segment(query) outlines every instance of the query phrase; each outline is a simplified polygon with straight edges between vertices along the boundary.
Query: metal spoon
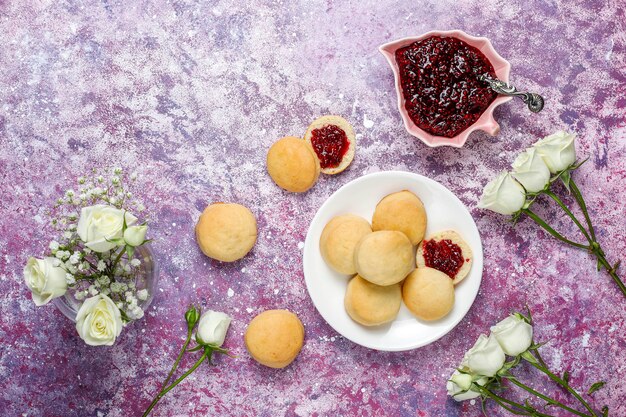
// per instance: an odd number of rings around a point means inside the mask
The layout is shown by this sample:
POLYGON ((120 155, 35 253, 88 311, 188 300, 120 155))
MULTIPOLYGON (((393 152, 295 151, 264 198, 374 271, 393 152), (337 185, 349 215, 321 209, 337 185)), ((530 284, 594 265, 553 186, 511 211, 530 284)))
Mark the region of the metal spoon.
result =
POLYGON ((520 92, 514 87, 498 79, 492 78, 485 74, 478 76, 478 79, 488 83, 491 89, 500 94, 517 97, 521 99, 528 107, 531 112, 538 113, 544 108, 544 100, 542 96, 536 93, 524 92, 520 92))

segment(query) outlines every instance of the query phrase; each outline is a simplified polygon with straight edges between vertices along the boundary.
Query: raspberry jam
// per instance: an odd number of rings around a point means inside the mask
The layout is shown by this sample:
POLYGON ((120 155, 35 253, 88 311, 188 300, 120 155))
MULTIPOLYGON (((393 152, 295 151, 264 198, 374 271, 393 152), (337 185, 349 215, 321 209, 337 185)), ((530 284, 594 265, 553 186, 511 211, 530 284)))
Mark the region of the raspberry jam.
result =
POLYGON ((312 146, 320 161, 321 168, 333 168, 339 166, 344 156, 349 149, 350 143, 346 134, 343 129, 335 125, 330 124, 318 129, 314 129, 311 133, 311 140, 312 146))
POLYGON ((395 54, 400 72, 400 79, 407 112, 412 121, 421 129, 434 135, 453 138, 475 122, 497 96, 497 93, 490 89, 487 83, 478 79, 480 75, 487 74, 496 79, 495 71, 488 59, 476 48, 457 38, 433 36, 398 49, 395 54))
POLYGON ((444 239, 439 241, 431 240, 425 240, 423 246, 423 253, 425 260, 425 266, 436 269, 447 274, 450 278, 454 278, 463 265, 465 261, 463 257, 462 249, 459 246, 448 239, 444 239))

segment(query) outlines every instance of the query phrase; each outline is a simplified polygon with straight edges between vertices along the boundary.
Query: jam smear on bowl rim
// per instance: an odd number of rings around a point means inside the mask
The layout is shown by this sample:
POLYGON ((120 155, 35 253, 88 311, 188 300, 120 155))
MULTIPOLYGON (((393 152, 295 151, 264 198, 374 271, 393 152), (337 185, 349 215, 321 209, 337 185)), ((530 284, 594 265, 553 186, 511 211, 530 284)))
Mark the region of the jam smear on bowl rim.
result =
POLYGON ((486 82, 478 80, 480 75, 486 74, 496 79, 494 67, 481 51, 456 37, 431 36, 398 49, 395 53, 407 113, 416 126, 433 135, 451 138, 459 134, 477 121, 481 115, 497 97, 497 93, 492 90, 486 82))
POLYGON ((425 265, 428 267, 433 268, 445 273, 451 278, 453 279, 462 267, 466 260, 464 259, 461 247, 448 239, 436 240, 432 239, 430 240, 424 240, 423 247, 423 254, 425 261, 425 265))
POLYGON ((350 147, 350 142, 344 130, 337 125, 329 124, 319 128, 312 130, 311 142, 312 146, 320 161, 321 168, 333 168, 339 166, 350 147))

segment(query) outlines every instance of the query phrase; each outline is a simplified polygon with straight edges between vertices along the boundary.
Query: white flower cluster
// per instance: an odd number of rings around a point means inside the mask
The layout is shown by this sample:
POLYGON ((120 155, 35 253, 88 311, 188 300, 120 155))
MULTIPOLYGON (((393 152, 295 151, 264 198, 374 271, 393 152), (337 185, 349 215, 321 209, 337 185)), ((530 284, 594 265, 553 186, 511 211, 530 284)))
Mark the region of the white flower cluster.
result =
MULTIPOLYGON (((141 270, 142 260, 134 256, 136 249, 146 243, 147 225, 140 223, 130 210, 138 212, 144 209, 142 204, 132 200, 133 193, 124 188, 125 183, 122 168, 116 168, 108 181, 101 174, 92 179, 78 178, 79 191, 67 190, 54 207, 56 215, 52 222, 62 237, 49 243, 50 256, 40 259, 30 258, 24 270, 24 278, 36 305, 43 305, 71 290, 75 299, 83 302, 78 314, 77 327, 80 336, 90 345, 112 344, 118 335, 124 322, 139 319, 145 314, 141 306, 149 298, 148 289, 137 289, 135 281, 141 270), (113 318, 105 324, 111 328, 103 329, 100 322, 92 324, 96 327, 78 326, 78 322, 93 319, 97 312, 113 318), (120 318, 122 325, 118 325, 116 317, 120 318)), ((135 180, 137 175, 130 175, 131 180, 135 180)))
POLYGON ((451 376, 447 384, 448 395, 459 401, 475 398, 481 395, 478 386, 484 386, 504 367, 506 355, 516 357, 527 351, 532 343, 533 331, 532 327, 524 317, 517 313, 511 315, 491 328, 491 334, 487 336, 482 334, 472 348, 465 354, 460 366, 451 376))
POLYGON ((544 190, 549 183, 551 174, 556 174, 564 170, 571 168, 576 161, 576 156, 574 144, 575 135, 560 131, 544 138, 518 156, 512 165, 513 171, 500 173, 496 178, 486 185, 478 206, 505 215, 516 213, 523 208, 527 198, 527 193, 536 193, 544 190))

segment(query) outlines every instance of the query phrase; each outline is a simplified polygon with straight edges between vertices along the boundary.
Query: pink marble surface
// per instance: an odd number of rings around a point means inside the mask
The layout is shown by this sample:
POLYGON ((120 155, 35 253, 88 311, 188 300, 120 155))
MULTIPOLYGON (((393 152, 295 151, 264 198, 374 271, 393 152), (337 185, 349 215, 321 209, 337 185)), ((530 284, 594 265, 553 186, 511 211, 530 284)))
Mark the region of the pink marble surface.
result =
MULTIPOLYGON (((535 313, 537 338, 548 342, 543 354, 556 371, 572 370, 572 384, 584 389, 600 378, 608 384, 594 396, 594 404, 610 406, 612 416, 625 416, 626 330, 624 300, 605 273, 596 272, 590 256, 559 244, 526 219, 514 228, 504 217, 475 208, 484 184, 538 138, 562 127, 578 132, 578 153, 590 159, 575 175, 586 197, 607 255, 614 261, 626 254, 624 208, 626 172, 625 21, 623 1, 502 1, 480 0, 403 2, 369 1, 132 2, 104 1, 0 1, 0 233, 0 416, 139 416, 169 369, 184 335, 183 311, 190 301, 230 313, 234 318, 226 345, 238 355, 237 359, 217 358, 215 368, 204 367, 169 395, 155 410, 154 416, 480 416, 479 406, 447 399, 444 381, 479 334, 511 311, 529 306, 535 313), (455 192, 469 206, 484 240, 485 266, 482 288, 469 314, 452 332, 430 346, 403 353, 378 352, 357 346, 336 334, 321 318, 305 292, 301 246, 316 208, 339 186, 368 172, 396 169, 430 176, 455 192), (79 176, 94 166, 116 166, 138 171, 142 195, 152 214, 152 237, 162 272, 158 295, 145 319, 128 327, 114 347, 95 348, 84 345, 67 319, 52 306, 35 308, 20 275, 27 256, 42 253, 52 236, 43 226, 46 208, 79 176), (541 115, 530 115, 520 102, 510 102, 495 111, 503 131, 495 138, 475 132, 462 149, 428 148, 404 131, 396 106, 392 72, 376 48, 384 42, 434 29, 458 29, 490 38, 498 52, 512 63, 511 80, 518 86, 543 93, 549 102, 541 115), (311 120, 325 113, 341 114, 352 122, 359 135, 358 155, 349 170, 335 177, 323 177, 309 193, 294 196, 278 189, 264 171, 265 154, 271 143, 283 135, 302 135, 311 120), (213 262, 201 254, 193 238, 193 226, 205 204, 214 201, 233 201, 248 205, 258 218, 260 234, 257 245, 246 259, 229 265, 213 262), (241 335, 252 316, 269 307, 295 310, 306 326, 306 343, 298 359, 284 371, 261 367, 247 356, 241 335)), ((566 233, 575 236, 575 229, 552 209, 542 212, 566 233)), ((564 396, 526 370, 522 371, 540 390, 564 396)), ((506 415, 490 406, 490 416, 506 415)))

